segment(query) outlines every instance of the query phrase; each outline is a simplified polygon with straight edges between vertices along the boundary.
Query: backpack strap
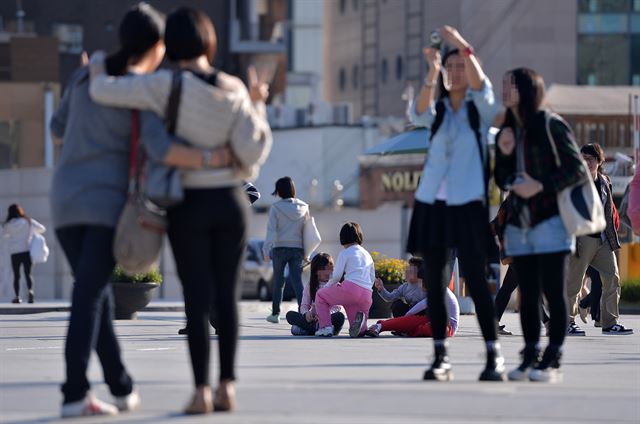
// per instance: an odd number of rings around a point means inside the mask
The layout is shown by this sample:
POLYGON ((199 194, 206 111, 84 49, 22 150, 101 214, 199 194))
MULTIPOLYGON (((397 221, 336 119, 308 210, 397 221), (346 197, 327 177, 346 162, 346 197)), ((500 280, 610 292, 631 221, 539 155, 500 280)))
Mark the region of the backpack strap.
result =
POLYGON ((437 100, 435 107, 436 113, 435 118, 430 130, 431 132, 430 136, 430 140, 432 140, 438 130, 443 122, 446 110, 443 100, 437 100))
POLYGON ((174 135, 176 130, 178 114, 182 89, 182 71, 179 69, 173 72, 171 88, 167 105, 165 116, 166 129, 169 134, 174 135))
POLYGON ((488 151, 483 148, 480 130, 480 121, 479 112, 474 102, 472 101, 467 101, 467 111, 469 124, 474 133, 483 170, 485 201, 485 205, 488 211, 489 205, 489 195, 488 191, 490 170, 489 168, 488 151))

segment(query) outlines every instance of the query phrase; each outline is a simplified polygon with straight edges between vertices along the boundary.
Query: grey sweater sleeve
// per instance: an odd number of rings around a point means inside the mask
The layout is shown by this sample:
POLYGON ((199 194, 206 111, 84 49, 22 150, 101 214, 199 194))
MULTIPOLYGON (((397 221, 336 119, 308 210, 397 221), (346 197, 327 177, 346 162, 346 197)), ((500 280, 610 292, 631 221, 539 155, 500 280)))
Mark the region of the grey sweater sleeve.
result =
POLYGON ((393 301, 404 297, 406 288, 408 284, 404 283, 391 292, 387 291, 385 287, 382 291, 379 291, 381 298, 387 302, 391 302, 393 301))

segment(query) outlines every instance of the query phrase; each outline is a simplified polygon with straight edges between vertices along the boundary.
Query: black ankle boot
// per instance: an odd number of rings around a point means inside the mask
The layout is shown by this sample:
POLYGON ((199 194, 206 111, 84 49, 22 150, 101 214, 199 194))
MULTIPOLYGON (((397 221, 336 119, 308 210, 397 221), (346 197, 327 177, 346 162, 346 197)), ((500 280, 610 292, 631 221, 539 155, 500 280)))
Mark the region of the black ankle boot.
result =
POLYGON ((546 349, 541 359, 533 368, 529 375, 529 379, 532 381, 536 381, 553 383, 562 382, 562 374, 560 371, 560 361, 562 353, 558 346, 549 345, 546 349))
POLYGON ((434 361, 430 369, 425 372, 423 378, 425 380, 449 381, 453 380, 453 375, 451 371, 451 367, 445 346, 441 345, 435 345, 435 355, 434 361))
POLYGON ((494 346, 494 347, 487 350, 487 359, 485 368, 480 375, 479 381, 505 381, 506 379, 504 363, 504 359, 502 355, 498 346, 494 346))

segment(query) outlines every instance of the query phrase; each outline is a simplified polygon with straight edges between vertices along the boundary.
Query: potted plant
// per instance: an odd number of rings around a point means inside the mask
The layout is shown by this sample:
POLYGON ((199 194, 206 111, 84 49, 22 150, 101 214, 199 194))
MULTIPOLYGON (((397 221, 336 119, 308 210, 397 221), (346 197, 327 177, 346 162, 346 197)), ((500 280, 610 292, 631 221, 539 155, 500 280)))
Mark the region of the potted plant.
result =
POLYGON ((111 280, 115 299, 115 319, 137 319, 137 312, 145 307, 151 300, 153 292, 159 286, 162 281, 162 276, 159 270, 155 269, 143 274, 136 274, 132 276, 127 275, 121 267, 116 266, 112 274, 111 280))
MULTIPOLYGON (((376 277, 381 279, 385 287, 388 291, 394 290, 404 282, 405 274, 405 270, 408 264, 405 260, 400 259, 390 258, 377 252, 372 252, 372 256, 374 263, 376 277)), ((388 318, 392 316, 391 303, 386 302, 377 294, 377 290, 374 288, 372 296, 373 301, 369 313, 369 318, 388 318)))

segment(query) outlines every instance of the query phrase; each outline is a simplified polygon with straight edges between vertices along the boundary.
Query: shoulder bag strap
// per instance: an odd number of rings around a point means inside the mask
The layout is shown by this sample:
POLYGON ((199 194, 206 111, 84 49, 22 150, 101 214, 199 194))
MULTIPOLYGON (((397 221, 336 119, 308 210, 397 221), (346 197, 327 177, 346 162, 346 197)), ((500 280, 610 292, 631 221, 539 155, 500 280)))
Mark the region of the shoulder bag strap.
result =
POLYGON ((129 194, 133 194, 139 192, 140 166, 138 154, 139 144, 140 127, 139 110, 132 110, 132 119, 131 136, 129 162, 129 194))
POLYGON ((182 71, 180 69, 173 71, 172 84, 166 110, 165 117, 166 129, 169 134, 174 135, 176 130, 182 87, 182 71))
POLYGON ((556 144, 554 139, 550 128, 551 114, 547 111, 545 114, 545 125, 547 136, 553 152, 555 160, 556 165, 559 169, 561 167, 561 163, 560 158, 558 154, 556 144))

